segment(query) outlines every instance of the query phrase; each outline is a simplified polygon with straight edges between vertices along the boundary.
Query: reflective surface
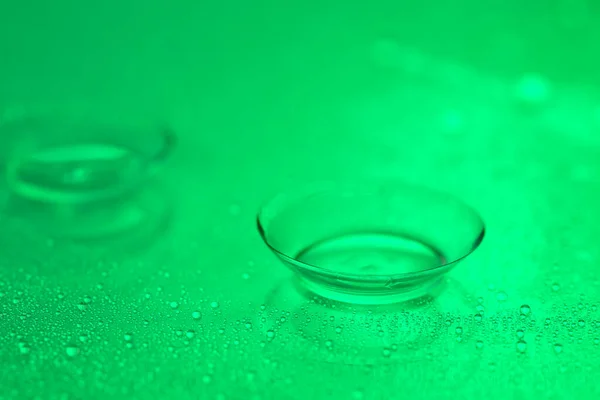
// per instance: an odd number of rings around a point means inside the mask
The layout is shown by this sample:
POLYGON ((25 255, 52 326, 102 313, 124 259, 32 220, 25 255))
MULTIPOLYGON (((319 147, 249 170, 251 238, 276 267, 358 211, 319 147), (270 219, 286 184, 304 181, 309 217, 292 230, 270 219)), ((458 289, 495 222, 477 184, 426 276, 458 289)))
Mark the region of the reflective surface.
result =
POLYGON ((416 6, 419 2, 335 3, 209 5, 204 2, 88 4, 59 1, 14 9, 6 1, 0 5, 0 28, 2 64, 2 103, 66 101, 108 104, 119 110, 160 108, 181 135, 180 147, 162 176, 174 209, 171 227, 133 251, 90 252, 51 237, 23 247, 22 237, 3 230, 0 264, 0 398, 139 398, 224 399, 297 398, 378 399, 402 396, 417 398, 598 398, 600 331, 598 262, 600 175, 597 13, 594 2, 445 3, 416 6), (361 176, 392 177, 417 183, 433 182, 439 189, 457 193, 481 213, 489 229, 479 250, 453 271, 438 297, 412 308, 346 307, 292 290, 290 275, 264 246, 253 225, 257 209, 268 196, 282 187, 320 179, 361 176), (382 40, 392 44, 386 57, 409 62, 383 64, 373 51, 382 40), (558 5, 582 5, 567 12, 558 11, 558 5))

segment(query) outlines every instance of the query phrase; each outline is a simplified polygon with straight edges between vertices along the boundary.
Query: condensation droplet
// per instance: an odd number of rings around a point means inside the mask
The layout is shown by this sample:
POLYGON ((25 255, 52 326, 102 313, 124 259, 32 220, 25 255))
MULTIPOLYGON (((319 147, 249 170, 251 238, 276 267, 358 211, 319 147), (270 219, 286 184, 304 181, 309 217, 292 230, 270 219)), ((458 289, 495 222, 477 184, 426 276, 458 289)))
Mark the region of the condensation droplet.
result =
POLYGON ((66 352, 67 356, 72 357, 74 357, 78 355, 80 351, 78 347, 74 346, 67 346, 66 348, 66 352))
POLYGON ((561 353, 563 349, 563 348, 562 344, 556 343, 554 346, 554 352, 557 354, 561 353))
POLYGON ((508 297, 507 293, 503 291, 499 291, 496 295, 496 298, 498 302, 505 302, 508 298, 508 297))

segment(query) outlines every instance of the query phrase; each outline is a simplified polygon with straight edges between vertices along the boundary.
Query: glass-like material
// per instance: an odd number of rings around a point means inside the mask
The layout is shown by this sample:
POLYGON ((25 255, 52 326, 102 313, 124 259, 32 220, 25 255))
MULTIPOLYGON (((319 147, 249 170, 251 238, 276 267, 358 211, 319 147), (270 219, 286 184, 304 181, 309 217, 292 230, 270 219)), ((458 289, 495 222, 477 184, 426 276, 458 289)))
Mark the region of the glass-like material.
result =
POLYGON ((258 228, 265 242, 284 263, 295 271, 310 290, 322 296, 340 301, 367 304, 388 303, 409 300, 429 293, 440 281, 442 276, 478 247, 483 238, 485 230, 484 223, 476 211, 451 195, 421 187, 392 182, 368 182, 357 184, 330 184, 278 195, 261 209, 258 216, 258 228))
POLYGON ((170 155, 176 140, 175 134, 169 128, 145 123, 105 120, 59 113, 44 112, 22 116, 0 124, 0 136, 2 143, 0 171, 4 182, 2 189, 4 199, 3 218, 5 225, 11 223, 20 230, 31 229, 59 238, 96 239, 126 233, 130 236, 132 231, 151 222, 152 226, 157 225, 165 212, 165 202, 159 201, 154 192, 147 190, 145 183, 154 176, 170 155))
POLYGON ((175 136, 169 129, 150 126, 119 125, 115 123, 52 115, 37 115, 20 118, 0 125, 0 135, 3 141, 1 156, 3 161, 6 180, 12 193, 27 199, 48 203, 72 204, 85 203, 117 197, 137 188, 161 166, 173 147, 175 136))

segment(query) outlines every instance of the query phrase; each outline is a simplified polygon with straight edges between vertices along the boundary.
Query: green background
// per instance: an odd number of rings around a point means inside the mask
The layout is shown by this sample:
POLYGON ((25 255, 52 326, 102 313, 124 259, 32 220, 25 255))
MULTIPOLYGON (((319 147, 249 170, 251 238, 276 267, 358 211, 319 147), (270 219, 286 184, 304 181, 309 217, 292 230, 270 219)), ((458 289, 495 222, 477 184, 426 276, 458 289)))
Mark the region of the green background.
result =
POLYGON ((232 2, 80 2, 62 0, 0 3, 0 106, 7 110, 51 105, 97 109, 99 113, 137 113, 168 120, 179 134, 179 144, 161 178, 173 211, 170 228, 138 252, 82 253, 33 234, 30 244, 4 228, 0 271, 0 398, 81 399, 103 398, 278 399, 329 398, 352 399, 417 398, 597 398, 600 374, 599 253, 600 114, 599 75, 600 5, 589 0, 518 1, 232 2), (255 230, 255 213, 261 203, 279 190, 316 179, 359 177, 398 178, 454 192, 476 207, 486 220, 488 233, 482 247, 452 273, 445 291, 431 305, 359 308, 302 299, 290 286, 290 272, 268 252, 255 230), (541 92, 531 94, 523 82, 541 82, 541 92), (525 303, 532 311, 521 316, 525 303))

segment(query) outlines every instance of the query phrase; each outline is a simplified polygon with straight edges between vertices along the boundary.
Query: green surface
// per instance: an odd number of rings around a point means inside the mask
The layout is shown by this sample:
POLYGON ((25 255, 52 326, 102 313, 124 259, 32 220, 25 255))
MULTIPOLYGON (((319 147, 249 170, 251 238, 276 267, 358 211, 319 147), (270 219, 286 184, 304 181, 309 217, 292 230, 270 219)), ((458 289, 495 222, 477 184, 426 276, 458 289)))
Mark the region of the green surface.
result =
POLYGON ((145 228, 83 249, 26 225, 2 220, 0 270, 0 399, 176 398, 190 399, 585 398, 598 398, 600 335, 599 235, 600 167, 599 23, 597 3, 580 1, 528 2, 467 2, 283 3, 82 3, 58 1, 0 4, 0 106, 12 113, 50 104, 69 109, 86 108, 111 117, 131 111, 169 120, 180 137, 178 147, 161 177, 165 202, 155 191, 145 210, 151 214, 171 204, 171 226, 157 234, 145 228), (290 272, 269 252, 256 231, 255 214, 260 204, 279 190, 316 179, 359 177, 398 178, 450 191, 479 209, 487 224, 487 235, 480 249, 453 271, 444 291, 432 303, 377 307, 352 306, 307 299, 290 281, 290 272))

